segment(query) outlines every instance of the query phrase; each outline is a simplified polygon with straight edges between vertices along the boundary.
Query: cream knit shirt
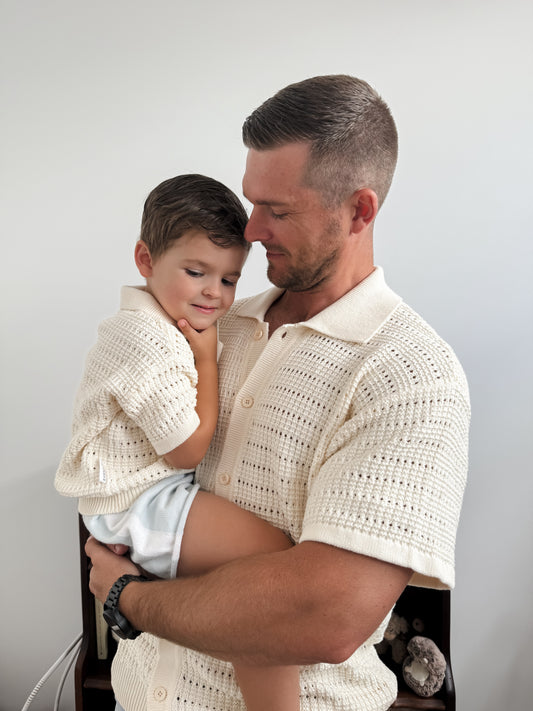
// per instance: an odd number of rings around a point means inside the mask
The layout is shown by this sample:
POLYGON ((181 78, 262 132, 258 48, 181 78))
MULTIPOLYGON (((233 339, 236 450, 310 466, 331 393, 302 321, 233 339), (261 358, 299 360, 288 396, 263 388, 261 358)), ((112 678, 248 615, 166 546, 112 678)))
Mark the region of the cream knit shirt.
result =
POLYGON ((195 410, 197 374, 191 349, 187 341, 155 299, 141 287, 122 287, 120 311, 99 325, 97 342, 88 355, 84 373, 75 401, 72 429, 73 436, 63 456, 55 478, 55 485, 60 494, 79 498, 79 512, 86 515, 116 513, 127 509, 140 494, 156 482, 180 471, 167 464, 162 456, 185 441, 198 427, 199 419, 195 410))
MULTIPOLYGON (((202 486, 230 499, 288 532, 295 541, 316 540, 414 569, 411 584, 447 588, 454 585, 454 545, 467 468, 469 400, 465 375, 452 351, 423 320, 387 287, 379 267, 361 284, 308 322, 279 327, 269 339, 264 313, 280 292, 276 289, 237 303, 219 326, 224 348, 220 362, 220 413, 217 433, 196 475, 202 486)), ((137 641, 121 643, 112 669, 117 700, 129 711, 194 709, 245 711, 230 665, 144 634, 137 641)), ((395 676, 379 661, 373 646, 382 637, 384 624, 344 664, 307 666, 301 669, 301 709, 305 711, 388 709, 396 695, 395 676)))

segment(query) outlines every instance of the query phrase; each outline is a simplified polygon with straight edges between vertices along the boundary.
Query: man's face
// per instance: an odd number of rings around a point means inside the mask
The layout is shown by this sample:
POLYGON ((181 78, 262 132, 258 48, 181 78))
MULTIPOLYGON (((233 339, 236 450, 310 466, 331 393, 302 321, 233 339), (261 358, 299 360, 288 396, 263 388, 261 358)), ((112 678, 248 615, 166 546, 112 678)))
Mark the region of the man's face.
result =
POLYGON ((341 211, 324 207, 320 194, 315 190, 302 186, 302 178, 309 152, 307 143, 290 143, 279 148, 263 151, 249 150, 243 182, 243 193, 254 206, 245 233, 246 239, 251 242, 258 241, 265 247, 268 264, 267 276, 275 286, 293 291, 305 291, 318 287, 333 278, 338 261, 342 255, 344 230, 341 211))

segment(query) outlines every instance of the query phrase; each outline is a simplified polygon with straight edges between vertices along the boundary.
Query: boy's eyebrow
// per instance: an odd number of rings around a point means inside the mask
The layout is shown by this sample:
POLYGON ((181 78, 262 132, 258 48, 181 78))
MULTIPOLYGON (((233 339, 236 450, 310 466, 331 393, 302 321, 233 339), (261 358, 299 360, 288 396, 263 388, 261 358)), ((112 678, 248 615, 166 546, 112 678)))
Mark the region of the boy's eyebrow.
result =
MULTIPOLYGON (((189 258, 184 260, 184 263, 192 266, 193 265, 201 268, 205 270, 209 269, 213 266, 198 259, 189 258)), ((242 271, 236 270, 228 273, 228 275, 240 277, 242 271)))

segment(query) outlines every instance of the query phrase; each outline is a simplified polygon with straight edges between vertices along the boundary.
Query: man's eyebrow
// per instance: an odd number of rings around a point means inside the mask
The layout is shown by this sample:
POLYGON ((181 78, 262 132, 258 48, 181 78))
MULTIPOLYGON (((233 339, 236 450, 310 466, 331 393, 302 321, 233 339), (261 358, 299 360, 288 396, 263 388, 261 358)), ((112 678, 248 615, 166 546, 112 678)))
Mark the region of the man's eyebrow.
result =
POLYGON ((262 199, 252 200, 243 189, 243 194, 246 200, 252 205, 276 206, 278 207, 282 206, 284 207, 288 207, 290 203, 285 200, 273 198, 266 199, 266 198, 262 199))
POLYGON ((272 199, 260 199, 262 200, 257 200, 253 202, 249 200, 250 203, 254 206, 260 206, 275 207, 280 208, 287 209, 291 206, 287 201, 272 199))

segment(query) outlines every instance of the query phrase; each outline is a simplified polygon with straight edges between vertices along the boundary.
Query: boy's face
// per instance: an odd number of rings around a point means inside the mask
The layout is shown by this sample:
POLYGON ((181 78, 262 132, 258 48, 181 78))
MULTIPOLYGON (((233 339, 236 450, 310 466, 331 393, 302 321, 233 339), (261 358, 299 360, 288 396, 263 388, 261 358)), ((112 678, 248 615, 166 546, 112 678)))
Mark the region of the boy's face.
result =
POLYGON ((246 251, 238 246, 223 248, 213 243, 202 230, 191 230, 177 240, 160 256, 154 260, 150 258, 145 273, 137 261, 141 274, 146 277, 148 289, 171 318, 176 321, 184 317, 193 328, 200 331, 207 328, 228 311, 234 300, 236 287, 246 256, 246 251))

